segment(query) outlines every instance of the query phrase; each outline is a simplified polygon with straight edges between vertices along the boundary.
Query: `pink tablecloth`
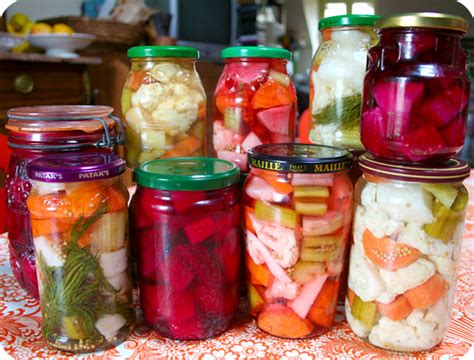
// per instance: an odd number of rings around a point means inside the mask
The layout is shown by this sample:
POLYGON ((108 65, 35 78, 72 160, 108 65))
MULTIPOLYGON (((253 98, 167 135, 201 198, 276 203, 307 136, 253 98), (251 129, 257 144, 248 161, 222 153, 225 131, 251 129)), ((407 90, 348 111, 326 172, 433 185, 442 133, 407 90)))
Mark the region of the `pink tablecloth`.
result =
MULTIPOLYGON (((473 287, 474 231, 474 172, 466 182, 471 196, 456 292, 456 296, 451 324, 442 343, 431 351, 416 353, 409 355, 384 351, 361 341, 350 330, 340 310, 333 330, 315 339, 295 341, 278 339, 259 331, 249 316, 241 311, 230 330, 218 337, 207 341, 179 342, 160 337, 150 330, 140 321, 133 334, 128 340, 116 348, 103 352, 78 356, 78 358, 97 359, 119 359, 128 358, 137 359, 178 358, 223 359, 258 358, 306 359, 327 357, 332 358, 421 358, 439 358, 443 355, 450 355, 449 358, 458 358, 466 353, 474 343, 474 291, 473 287)), ((0 240, 0 344, 12 357, 20 359, 43 358, 67 358, 68 354, 48 348, 41 336, 40 327, 41 318, 38 303, 29 297, 19 287, 12 276, 8 261, 8 253, 5 235, 0 240)))

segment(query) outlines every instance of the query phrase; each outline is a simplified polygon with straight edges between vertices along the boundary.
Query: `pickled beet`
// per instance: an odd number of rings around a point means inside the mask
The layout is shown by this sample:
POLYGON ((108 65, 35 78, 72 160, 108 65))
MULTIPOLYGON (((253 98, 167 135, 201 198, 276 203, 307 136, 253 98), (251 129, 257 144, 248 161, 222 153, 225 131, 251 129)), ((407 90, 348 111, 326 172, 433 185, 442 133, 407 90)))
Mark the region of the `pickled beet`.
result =
POLYGON ((191 191, 193 192, 185 191, 174 191, 171 196, 174 207, 177 213, 181 213, 194 206, 196 202, 200 201, 205 199, 205 193, 200 191, 191 191))
POLYGON ((195 245, 200 243, 204 241, 214 234, 216 229, 216 225, 212 217, 209 216, 198 220, 186 226, 185 226, 184 230, 190 242, 195 245))
POLYGON ((466 124, 462 115, 460 115, 445 125, 440 128, 440 132, 442 136, 448 145, 454 147, 462 147, 464 143, 464 136, 466 124))

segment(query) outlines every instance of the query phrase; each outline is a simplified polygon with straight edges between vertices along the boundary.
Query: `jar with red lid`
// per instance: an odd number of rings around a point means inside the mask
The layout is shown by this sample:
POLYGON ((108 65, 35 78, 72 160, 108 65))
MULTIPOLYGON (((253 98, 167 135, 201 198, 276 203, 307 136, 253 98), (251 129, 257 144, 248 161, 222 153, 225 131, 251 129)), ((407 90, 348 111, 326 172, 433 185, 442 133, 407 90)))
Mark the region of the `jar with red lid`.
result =
POLYGON ((36 257, 42 317, 41 324, 42 334, 48 345, 64 351, 77 352, 90 352, 112 347, 126 339, 131 332, 135 318, 135 311, 133 307, 128 234, 128 202, 129 194, 122 180, 126 162, 115 154, 91 152, 47 155, 28 162, 26 171, 32 186, 27 202, 34 234, 33 240, 36 257))
POLYGON ((353 191, 352 184, 347 174, 352 162, 352 156, 348 150, 321 145, 285 144, 264 144, 249 150, 249 165, 251 170, 244 185, 243 194, 246 249, 245 260, 248 277, 248 292, 251 315, 255 317, 259 328, 272 335, 287 338, 310 338, 322 334, 331 327, 335 315, 351 223, 353 191))
POLYGON ((297 107, 296 91, 293 82, 286 69, 287 61, 291 60, 291 53, 284 49, 259 46, 226 47, 221 53, 226 63, 223 72, 218 82, 214 96, 213 131, 213 146, 217 157, 236 163, 240 168, 242 172, 248 172, 246 152, 253 147, 263 143, 282 143, 295 141, 295 123, 297 107))
POLYGON ((162 336, 180 340, 204 339, 218 335, 227 329, 238 308, 240 294, 239 272, 241 244, 240 229, 240 210, 238 195, 239 170, 234 163, 212 158, 171 158, 146 162, 134 171, 138 187, 131 204, 132 237, 137 255, 140 301, 146 322, 162 336))
POLYGON ((464 144, 470 91, 470 83, 467 70, 467 54, 461 45, 461 38, 467 30, 467 20, 456 16, 433 13, 413 13, 383 17, 378 23, 380 38, 379 44, 369 50, 369 65, 364 84, 361 130, 361 140, 366 149, 375 156, 389 160, 422 163, 439 163, 458 153, 464 144))
POLYGON ((470 166, 461 160, 453 159, 436 166, 424 165, 403 165, 386 162, 365 153, 358 162, 363 174, 355 187, 356 206, 353 224, 353 242, 350 258, 348 289, 345 307, 347 320, 352 330, 359 336, 375 346, 398 351, 420 351, 429 349, 440 343, 449 324, 456 285, 457 269, 460 258, 468 198, 468 192, 461 182, 470 175, 470 166))
POLYGON ((38 290, 35 259, 32 237, 36 231, 31 226, 26 200, 31 189, 31 185, 26 174, 26 166, 30 161, 45 155, 57 153, 66 153, 90 151, 112 152, 115 145, 123 143, 124 137, 120 121, 112 115, 113 108, 102 106, 75 106, 46 106, 15 108, 8 111, 8 121, 6 125, 8 132, 8 143, 11 153, 5 184, 7 195, 7 208, 9 212, 7 227, 8 232, 10 255, 10 262, 13 274, 21 286, 33 297, 38 298, 38 290))

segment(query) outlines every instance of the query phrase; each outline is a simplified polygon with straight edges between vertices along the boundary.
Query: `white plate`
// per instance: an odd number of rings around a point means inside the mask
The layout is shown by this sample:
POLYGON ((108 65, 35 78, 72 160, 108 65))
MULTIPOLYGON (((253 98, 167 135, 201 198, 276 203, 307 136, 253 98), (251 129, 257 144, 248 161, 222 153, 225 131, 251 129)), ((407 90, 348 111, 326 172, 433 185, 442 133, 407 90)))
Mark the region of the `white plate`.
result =
POLYGON ((26 38, 32 46, 38 47, 46 50, 47 55, 59 57, 70 58, 78 57, 80 56, 73 51, 86 48, 88 46, 96 39, 96 36, 88 34, 76 33, 68 35, 69 34, 60 34, 51 33, 47 34, 29 34, 26 38))
POLYGON ((13 34, 5 32, 0 32, 0 52, 7 52, 7 51, 20 45, 26 41, 22 38, 13 34))

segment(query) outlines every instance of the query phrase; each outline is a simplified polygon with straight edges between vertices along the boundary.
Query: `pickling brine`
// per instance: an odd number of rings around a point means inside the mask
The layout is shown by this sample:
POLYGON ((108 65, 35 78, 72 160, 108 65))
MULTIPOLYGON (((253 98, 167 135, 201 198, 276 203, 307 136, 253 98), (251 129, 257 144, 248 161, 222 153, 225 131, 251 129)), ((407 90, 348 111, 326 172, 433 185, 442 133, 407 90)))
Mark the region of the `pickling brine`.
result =
POLYGON ((368 155, 363 155, 359 163, 364 174, 356 185, 356 206, 353 230, 354 243, 351 250, 348 287, 346 302, 346 317, 352 330, 369 343, 389 350, 406 351, 420 351, 429 349, 440 343, 449 325, 456 284, 456 273, 460 255, 468 197, 466 189, 462 184, 462 180, 469 176, 470 168, 466 163, 453 159, 437 167, 404 166, 381 162, 368 155))
POLYGON ((133 168, 147 161, 162 158, 185 156, 201 156, 205 154, 206 138, 206 96, 199 76, 195 68, 195 63, 200 54, 194 48, 179 46, 138 46, 129 49, 128 55, 132 60, 132 67, 122 93, 122 113, 124 117, 127 137, 126 148, 126 157, 128 165, 133 168))
POLYGON ((347 170, 351 164, 351 154, 344 150, 325 146, 293 144, 270 144, 257 146, 249 152, 249 163, 251 170, 243 190, 246 248, 245 260, 248 277, 248 291, 251 313, 256 319, 258 327, 270 334, 286 338, 310 338, 329 330, 335 316, 339 289, 350 228, 352 209, 352 185, 347 175, 347 170))
POLYGON ((116 156, 97 153, 85 154, 51 155, 32 161, 28 166, 27 171, 33 185, 27 203, 31 218, 32 233, 36 256, 42 318, 41 328, 43 336, 49 345, 64 351, 79 352, 90 352, 111 347, 120 343, 131 333, 135 318, 132 302, 132 283, 129 265, 128 218, 128 192, 121 179, 121 175, 125 169, 125 162, 116 156))

